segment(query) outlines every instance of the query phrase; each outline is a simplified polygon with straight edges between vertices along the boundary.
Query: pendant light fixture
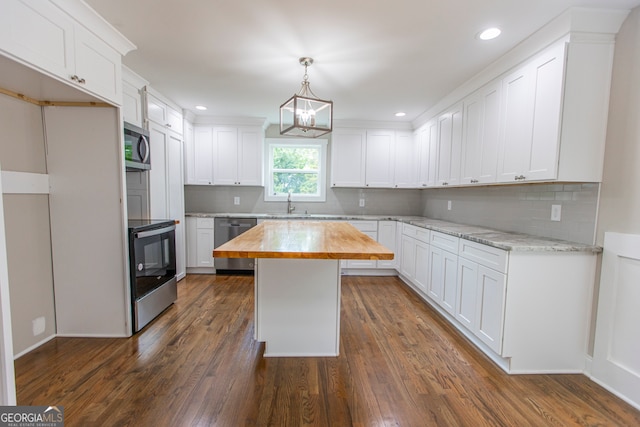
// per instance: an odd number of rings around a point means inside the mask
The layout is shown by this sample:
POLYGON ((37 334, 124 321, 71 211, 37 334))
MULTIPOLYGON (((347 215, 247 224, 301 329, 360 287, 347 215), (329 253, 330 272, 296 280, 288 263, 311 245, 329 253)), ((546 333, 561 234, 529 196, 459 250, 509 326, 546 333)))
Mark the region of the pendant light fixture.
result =
POLYGON ((301 90, 280 106, 280 135, 287 135, 315 138, 332 132, 332 114, 333 102, 320 99, 311 91, 308 79, 307 69, 313 62, 313 58, 307 57, 303 57, 298 60, 305 69, 301 90))

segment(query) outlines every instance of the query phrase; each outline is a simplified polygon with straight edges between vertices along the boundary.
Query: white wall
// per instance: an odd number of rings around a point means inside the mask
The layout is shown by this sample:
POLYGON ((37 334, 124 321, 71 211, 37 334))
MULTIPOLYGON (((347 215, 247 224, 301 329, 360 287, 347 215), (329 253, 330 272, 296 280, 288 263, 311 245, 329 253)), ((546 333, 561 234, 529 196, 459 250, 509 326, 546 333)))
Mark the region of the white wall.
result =
POLYGON ((599 216, 597 227, 597 243, 603 245, 604 233, 608 231, 636 234, 640 234, 640 8, 635 8, 628 17, 617 36, 614 63, 607 138, 605 152, 603 182, 601 188, 599 216))

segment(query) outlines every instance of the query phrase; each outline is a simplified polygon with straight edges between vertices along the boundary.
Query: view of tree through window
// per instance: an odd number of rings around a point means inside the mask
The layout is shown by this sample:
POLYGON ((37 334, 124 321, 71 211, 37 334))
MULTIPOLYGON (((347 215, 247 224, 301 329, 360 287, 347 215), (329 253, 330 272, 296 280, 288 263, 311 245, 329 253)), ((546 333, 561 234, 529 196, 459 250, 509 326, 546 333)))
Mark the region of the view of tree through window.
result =
POLYGON ((272 174, 273 190, 274 194, 285 194, 289 193, 301 195, 317 195, 319 191, 318 179, 320 170, 320 151, 318 147, 308 147, 296 145, 287 146, 281 145, 274 145, 272 153, 272 174))

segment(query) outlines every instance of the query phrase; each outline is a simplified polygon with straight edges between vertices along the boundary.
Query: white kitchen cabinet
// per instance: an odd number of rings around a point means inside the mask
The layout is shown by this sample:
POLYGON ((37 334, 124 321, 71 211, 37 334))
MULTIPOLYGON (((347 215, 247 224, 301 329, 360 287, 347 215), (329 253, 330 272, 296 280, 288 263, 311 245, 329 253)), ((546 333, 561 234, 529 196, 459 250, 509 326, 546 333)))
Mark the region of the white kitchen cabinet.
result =
POLYGON ((565 43, 544 52, 510 74, 503 79, 503 102, 504 112, 501 130, 498 169, 498 181, 503 182, 543 180, 555 179, 557 175, 557 164, 560 136, 560 118, 565 59, 565 43))
POLYGON ((143 94, 144 88, 149 83, 140 76, 125 66, 122 66, 122 86, 123 90, 122 113, 124 121, 135 125, 142 128, 145 126, 144 113, 143 94))
MULTIPOLYGON (((200 185, 213 185, 214 158, 213 139, 213 129, 210 127, 202 127, 196 126, 194 129, 194 143, 193 180, 193 184, 200 185)), ((190 175, 191 171, 186 173, 190 175)), ((187 167, 190 167, 188 162, 187 167)))
POLYGON ((465 99, 463 112, 464 116, 461 170, 460 184, 465 185, 483 184, 496 182, 498 160, 501 95, 502 82, 498 80, 483 87, 465 99))
POLYGON ((402 231, 402 253, 400 269, 401 273, 408 278, 419 287, 426 294, 429 283, 430 266, 429 265, 429 245, 430 231, 425 229, 408 224, 403 224, 402 231))
POLYGON ((3 10, 0 16, 0 52, 61 80, 84 91, 95 95, 115 105, 122 105, 122 85, 121 56, 136 47, 118 33, 106 31, 97 31, 109 39, 103 39, 88 31, 85 24, 93 29, 102 28, 102 19, 92 10, 81 4, 64 6, 67 10, 49 1, 39 0, 5 0, 3 4, 3 10), (82 24, 73 18, 74 15, 82 16, 82 24))
POLYGON ((462 127, 463 123, 462 118, 462 104, 457 104, 444 113, 439 116, 437 122, 438 129, 437 168, 436 186, 458 185, 460 177, 461 154, 462 146, 462 127))
POLYGON ((147 104, 147 119, 154 122, 159 125, 163 126, 181 136, 183 135, 183 116, 180 110, 177 106, 174 107, 164 100, 160 98, 160 96, 147 90, 146 96, 147 104))
POLYGON ((395 132, 386 130, 367 130, 366 135, 365 187, 389 188, 394 186, 395 152, 395 132))
POLYGON ((417 142, 412 132, 404 131, 397 131, 395 135, 395 154, 394 177, 394 188, 414 188, 418 186, 418 157, 417 142))
POLYGON ((455 308, 457 296, 457 270, 458 256, 457 254, 459 238, 438 232, 432 231, 430 234, 430 241, 428 258, 430 274, 427 289, 427 294, 438 304, 446 310, 453 314, 455 308))
POLYGON ((401 251, 402 255, 400 267, 400 272, 410 280, 414 281, 415 277, 416 269, 416 246, 415 239, 403 233, 401 241, 401 251))
POLYGON ((396 221, 380 220, 382 221, 378 221, 377 237, 377 241, 384 246, 394 252, 394 259, 390 260, 377 260, 377 268, 388 268, 392 269, 397 268, 398 264, 397 263, 398 252, 396 242, 396 221))
POLYGON ((214 218, 186 217, 187 239, 186 243, 187 251, 187 273, 214 273, 214 260, 212 253, 214 246, 214 218))
POLYGON ((213 185, 236 185, 263 186, 263 144, 264 138, 262 129, 258 127, 224 127, 213 127, 213 185))
POLYGON ((332 132, 331 141, 331 183, 332 187, 365 187, 365 163, 366 141, 366 131, 357 129, 336 129, 332 132))
POLYGON ((193 124, 185 119, 183 127, 184 131, 184 181, 185 185, 191 185, 195 184, 195 164, 196 160, 195 145, 194 127, 193 124))
MULTIPOLYGON (((362 220, 364 221, 349 221, 349 223, 364 234, 376 241, 378 240, 378 222, 376 221, 362 220)), ((367 260, 363 259, 361 260, 345 260, 341 261, 341 267, 351 269, 375 269, 377 266, 377 260, 367 260)))
POLYGON ((150 211, 151 218, 158 219, 169 219, 176 220, 176 260, 177 276, 180 280, 185 274, 184 198, 183 143, 181 137, 164 126, 153 122, 149 122, 151 162, 151 169, 149 173, 150 211))

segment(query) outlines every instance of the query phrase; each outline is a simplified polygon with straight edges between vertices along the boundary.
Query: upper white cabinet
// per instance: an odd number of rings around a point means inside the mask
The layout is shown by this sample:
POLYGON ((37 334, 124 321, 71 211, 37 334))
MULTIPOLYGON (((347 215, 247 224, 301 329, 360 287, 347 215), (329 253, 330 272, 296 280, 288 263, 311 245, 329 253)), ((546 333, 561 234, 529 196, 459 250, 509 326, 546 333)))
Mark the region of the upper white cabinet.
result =
POLYGON ((124 121, 140 127, 144 127, 143 91, 148 82, 128 68, 123 65, 122 70, 123 80, 122 85, 123 91, 122 112, 124 121))
POLYGON ((183 117, 181 111, 165 102, 155 95, 151 93, 147 92, 147 118, 155 123, 165 127, 181 136, 183 133, 183 117))
POLYGON ((348 129, 337 129, 333 131, 331 146, 331 187, 345 187, 402 188, 415 187, 417 183, 418 168, 415 158, 417 154, 417 146, 410 131, 348 129))
POLYGON ((393 187, 394 183, 395 155, 395 135, 394 131, 380 130, 367 130, 366 135, 366 159, 365 186, 378 188, 393 187))
POLYGON ((194 129, 193 148, 193 161, 187 164, 187 169, 192 167, 193 171, 187 171, 187 176, 191 177, 188 184, 203 185, 230 185, 263 186, 263 158, 264 132, 262 126, 206 126, 196 125, 194 129))
POLYGON ((264 134, 262 128, 255 126, 246 126, 242 127, 213 127, 213 176, 215 185, 232 185, 263 186, 263 148, 264 134))
POLYGON ((502 82, 504 115, 501 128, 498 167, 498 181, 502 182, 556 179, 557 175, 558 160, 558 149, 560 141, 560 119, 565 59, 565 43, 561 43, 539 55, 526 64, 505 77, 502 82))
POLYGON ((495 183, 496 179, 498 160, 501 98, 502 81, 498 80, 487 85, 475 92, 464 100, 463 121, 463 134, 461 160, 460 184, 465 185, 495 183))
POLYGON ((437 124, 438 135, 437 140, 437 174, 436 185, 443 186, 459 184, 461 159, 463 121, 462 104, 453 107, 438 117, 437 124))
POLYGON ((3 4, 3 10, 0 16, 0 52, 61 80, 84 91, 95 95, 116 105, 122 105, 122 87, 121 56, 135 47, 120 34, 105 26, 104 21, 91 10, 81 3, 74 5, 65 3, 66 10, 50 1, 40 0, 5 0, 3 4), (82 15, 83 24, 73 18, 74 14, 82 15))
POLYGON ((332 132, 331 141, 331 182, 332 187, 365 187, 365 164, 366 142, 366 131, 357 129, 336 129, 332 132))

